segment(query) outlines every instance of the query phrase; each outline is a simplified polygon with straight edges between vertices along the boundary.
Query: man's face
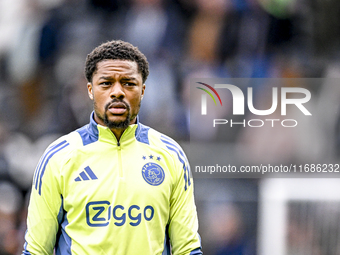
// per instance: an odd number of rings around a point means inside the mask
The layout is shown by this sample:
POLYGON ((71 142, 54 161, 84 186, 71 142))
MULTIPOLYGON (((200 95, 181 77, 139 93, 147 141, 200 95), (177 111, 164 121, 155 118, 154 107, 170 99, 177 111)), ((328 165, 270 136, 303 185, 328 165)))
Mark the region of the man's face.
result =
POLYGON ((142 80, 142 75, 138 71, 138 66, 136 62, 124 60, 105 60, 97 63, 97 71, 93 74, 92 83, 88 83, 88 92, 90 97, 94 102, 95 121, 99 124, 107 126, 112 130, 124 130, 131 124, 135 123, 137 115, 139 111, 142 98, 144 94, 145 86, 142 80))

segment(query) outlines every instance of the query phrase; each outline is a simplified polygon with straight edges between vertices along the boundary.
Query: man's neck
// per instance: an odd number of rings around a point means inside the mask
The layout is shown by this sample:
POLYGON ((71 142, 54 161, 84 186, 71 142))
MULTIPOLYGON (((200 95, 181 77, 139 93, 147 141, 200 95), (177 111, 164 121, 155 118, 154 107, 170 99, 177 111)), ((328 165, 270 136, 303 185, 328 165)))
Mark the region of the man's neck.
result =
POLYGON ((126 129, 111 129, 111 131, 115 136, 118 142, 119 142, 122 135, 126 129))
MULTIPOLYGON (((120 139, 124 132, 128 127, 126 128, 112 128, 110 129, 111 131, 115 136, 118 142, 120 141, 120 139)), ((128 124, 131 125, 136 124, 137 122, 137 117, 136 117, 128 124)))

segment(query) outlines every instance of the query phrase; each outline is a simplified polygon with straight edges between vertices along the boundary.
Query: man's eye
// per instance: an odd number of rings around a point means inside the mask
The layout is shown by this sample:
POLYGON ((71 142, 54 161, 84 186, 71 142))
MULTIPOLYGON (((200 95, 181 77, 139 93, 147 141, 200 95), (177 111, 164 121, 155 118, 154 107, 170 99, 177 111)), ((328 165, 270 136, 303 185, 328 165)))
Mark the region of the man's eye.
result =
POLYGON ((111 84, 110 82, 104 82, 100 83, 100 85, 107 86, 111 84))
POLYGON ((130 86, 136 86, 136 84, 131 82, 126 82, 125 85, 130 86))

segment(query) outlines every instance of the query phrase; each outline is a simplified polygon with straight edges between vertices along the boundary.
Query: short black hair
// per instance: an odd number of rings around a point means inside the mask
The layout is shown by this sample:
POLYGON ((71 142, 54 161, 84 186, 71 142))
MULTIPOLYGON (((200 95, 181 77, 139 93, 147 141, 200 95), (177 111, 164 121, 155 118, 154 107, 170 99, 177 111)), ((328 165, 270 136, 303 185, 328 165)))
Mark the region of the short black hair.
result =
POLYGON ((145 82, 149 74, 149 64, 146 57, 138 48, 127 42, 120 40, 114 40, 102 44, 97 47, 89 54, 87 56, 85 64, 85 75, 88 82, 92 82, 92 78, 97 69, 97 63, 104 60, 127 60, 136 62, 138 66, 138 71, 142 74, 143 83, 145 82))

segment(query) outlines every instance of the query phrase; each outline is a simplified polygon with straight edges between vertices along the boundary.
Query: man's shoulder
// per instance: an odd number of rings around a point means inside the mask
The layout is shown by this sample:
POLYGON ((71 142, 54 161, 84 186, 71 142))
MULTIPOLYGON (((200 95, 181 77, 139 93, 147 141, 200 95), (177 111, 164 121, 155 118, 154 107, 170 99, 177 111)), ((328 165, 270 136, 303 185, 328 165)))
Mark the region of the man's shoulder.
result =
POLYGON ((73 151, 83 146, 83 143, 80 135, 76 130, 61 136, 52 142, 46 149, 44 153, 45 156, 48 155, 51 157, 60 159, 68 156, 71 155, 72 151, 73 151))
POLYGON ((177 157, 179 155, 184 156, 184 152, 182 148, 178 142, 171 137, 153 128, 148 127, 148 133, 149 141, 150 145, 158 147, 160 149, 165 150, 169 153, 177 157))
POLYGON ((52 142, 50 146, 52 146, 59 143, 64 141, 70 145, 70 147, 78 147, 83 145, 82 142, 82 140, 79 133, 75 130, 67 134, 65 134, 56 139, 54 142, 52 142))
POLYGON ((190 166, 186 155, 179 143, 169 136, 162 133, 154 129, 150 128, 149 132, 150 142, 151 146, 155 146, 155 150, 162 151, 163 155, 167 155, 167 158, 172 160, 167 162, 172 162, 170 168, 174 178, 179 178, 179 181, 183 176, 186 184, 184 186, 186 191, 188 184, 189 186, 191 182, 187 176, 190 176, 190 166))

